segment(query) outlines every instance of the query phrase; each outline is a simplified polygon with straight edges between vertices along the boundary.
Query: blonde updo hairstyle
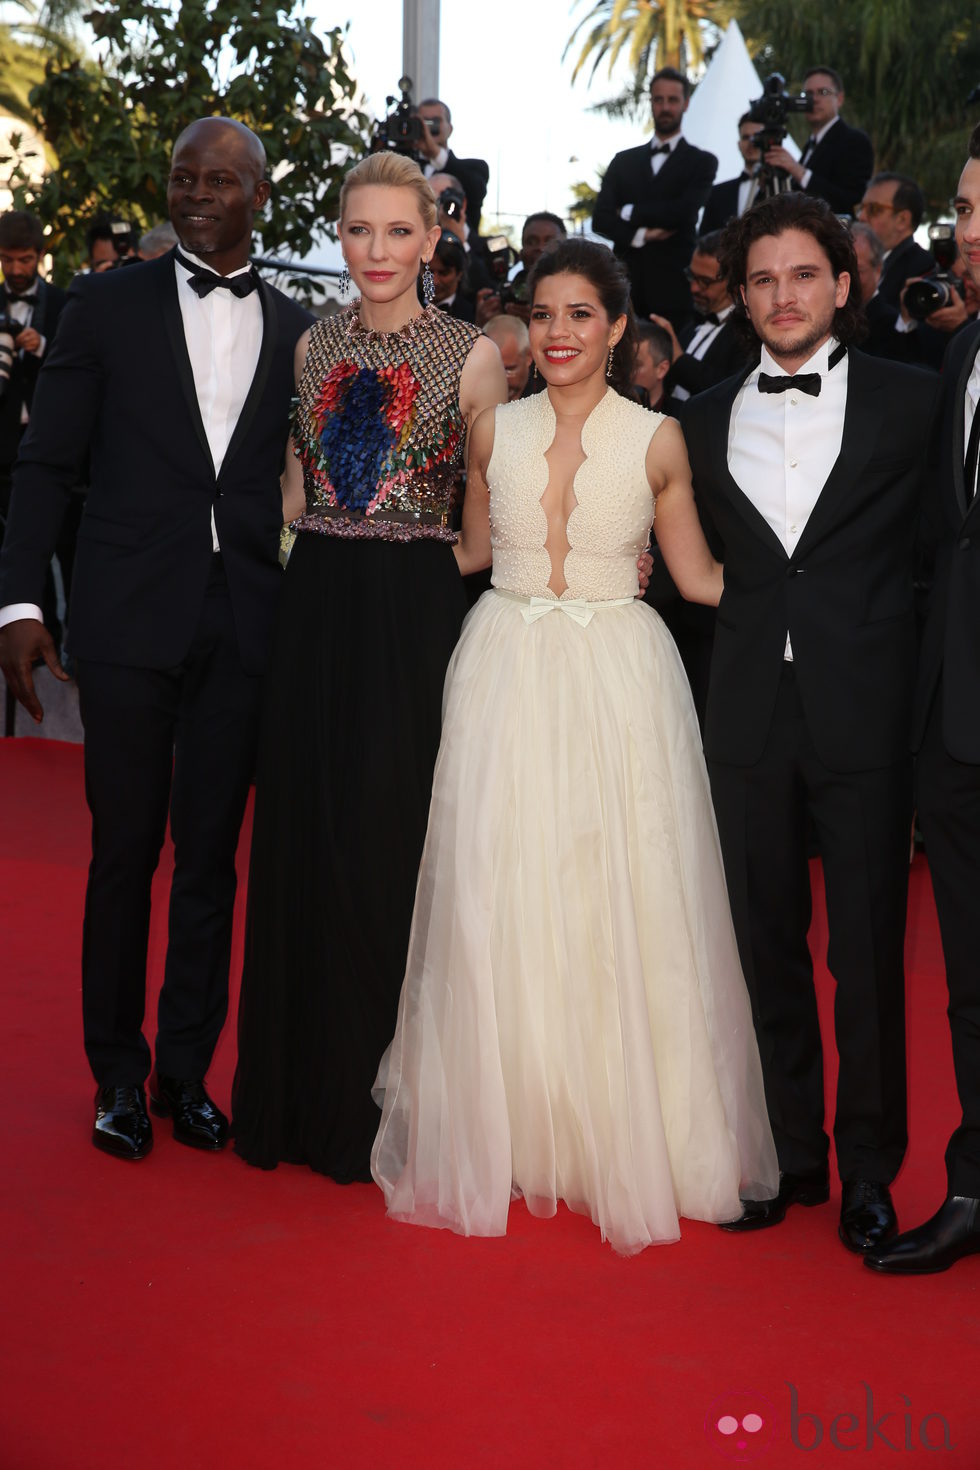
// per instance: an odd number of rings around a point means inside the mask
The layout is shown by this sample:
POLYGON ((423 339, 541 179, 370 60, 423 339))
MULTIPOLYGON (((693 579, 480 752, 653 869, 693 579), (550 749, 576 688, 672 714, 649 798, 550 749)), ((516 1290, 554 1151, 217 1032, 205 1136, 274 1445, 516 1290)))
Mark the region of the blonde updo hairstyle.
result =
POLYGON ((414 191, 419 212, 425 231, 431 230, 437 223, 437 208, 434 194, 418 165, 411 159, 393 152, 382 151, 370 155, 351 168, 346 174, 340 192, 340 217, 343 221, 351 192, 362 186, 403 187, 414 191))

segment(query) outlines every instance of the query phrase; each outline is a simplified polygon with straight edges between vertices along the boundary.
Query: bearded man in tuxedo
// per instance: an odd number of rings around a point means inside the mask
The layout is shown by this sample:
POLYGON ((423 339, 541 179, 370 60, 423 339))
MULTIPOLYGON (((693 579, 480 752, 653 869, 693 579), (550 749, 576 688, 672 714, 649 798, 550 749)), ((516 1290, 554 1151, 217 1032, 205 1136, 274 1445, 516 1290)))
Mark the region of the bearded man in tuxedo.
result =
MULTIPOLYGON (((978 906, 980 890, 980 498, 977 493, 980 446, 980 325, 974 324, 959 331, 945 355, 930 463, 931 493, 926 520, 935 548, 935 573, 923 635, 914 724, 914 744, 917 751, 917 803, 935 895, 946 969, 954 1070, 962 1115, 946 1149, 947 1193, 938 1211, 924 1224, 899 1236, 865 1258, 868 1267, 888 1274, 915 1275, 945 1270, 964 1256, 980 1253, 980 992, 978 906)), ((953 202, 961 258, 972 281, 980 288, 980 125, 971 135, 968 156, 953 202)))
POLYGON ((704 742, 740 954, 752 1002, 781 1177, 777 1199, 747 1207, 728 1229, 750 1230, 778 1223, 792 1204, 817 1205, 830 1197, 822 1053, 807 934, 811 915, 808 840, 811 819, 819 838, 828 913, 830 967, 836 980, 835 1031, 840 1064, 834 1133, 842 1189, 839 1234, 848 1249, 865 1253, 896 1232, 890 1188, 907 1142, 903 955, 912 795, 908 736, 916 657, 913 571, 934 379, 915 368, 867 357, 851 345, 862 324, 852 238, 824 201, 790 192, 759 204, 727 226, 721 248, 740 321, 753 337, 762 361, 691 400, 682 414, 697 498, 718 540, 725 576, 709 676, 704 742))
POLYGON ((85 904, 82 955, 83 1022, 86 1051, 97 1085, 93 1144, 114 1156, 140 1160, 153 1144, 144 1091, 152 1056, 143 1032, 150 889, 169 817, 175 849, 165 978, 160 996, 152 1100, 181 1143, 216 1151, 227 1141, 228 1123, 203 1084, 227 1011, 236 847, 254 761, 259 694, 279 591, 280 484, 294 383, 293 349, 311 319, 299 306, 261 281, 248 261, 253 219, 270 197, 262 143, 247 127, 231 119, 207 118, 191 124, 175 142, 167 198, 180 249, 125 270, 77 278, 37 384, 29 428, 20 450, 0 571, 0 661, 9 684, 36 721, 44 714, 30 675, 35 659, 65 677, 36 605, 69 493, 88 456, 90 491, 79 531, 69 648, 75 659, 83 723, 86 794, 93 818, 93 850, 85 904))
POLYGON ((612 241, 615 252, 624 262, 631 278, 633 305, 639 318, 655 313, 668 318, 678 332, 692 319, 691 293, 684 273, 693 253, 698 215, 707 200, 717 169, 716 156, 690 145, 680 131, 691 93, 690 81, 673 68, 663 68, 652 77, 650 92, 655 134, 653 141, 616 154, 603 177, 593 216, 594 231, 612 241))

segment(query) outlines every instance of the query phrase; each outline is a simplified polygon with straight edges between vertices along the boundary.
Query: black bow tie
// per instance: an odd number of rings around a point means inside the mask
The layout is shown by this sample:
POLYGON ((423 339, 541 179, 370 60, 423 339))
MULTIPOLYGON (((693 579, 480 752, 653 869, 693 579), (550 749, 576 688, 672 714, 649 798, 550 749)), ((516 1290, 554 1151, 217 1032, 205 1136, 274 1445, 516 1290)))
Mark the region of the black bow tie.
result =
POLYGON ((189 284, 199 297, 204 298, 216 288, 226 288, 239 298, 248 297, 258 286, 258 276, 253 266, 248 272, 225 277, 198 267, 186 258, 177 250, 174 255, 178 263, 190 272, 189 284))
POLYGON ((718 325, 720 320, 719 316, 714 312, 706 312, 700 314, 700 320, 699 324, 707 324, 718 325))
MULTIPOLYGON (((785 392, 791 388, 795 388, 810 396, 819 396, 821 389, 821 375, 817 373, 786 375, 772 375, 762 372, 758 379, 759 392, 776 394, 785 392)), ((846 347, 841 343, 828 358, 828 372, 833 370, 846 354, 846 347)))
POLYGON ((5 288, 5 292, 8 303, 24 302, 36 305, 37 297, 36 291, 20 294, 12 291, 8 288, 5 288))
POLYGON ((651 157, 661 154, 670 154, 672 151, 671 145, 667 143, 659 145, 651 145, 650 154, 651 152, 651 157))

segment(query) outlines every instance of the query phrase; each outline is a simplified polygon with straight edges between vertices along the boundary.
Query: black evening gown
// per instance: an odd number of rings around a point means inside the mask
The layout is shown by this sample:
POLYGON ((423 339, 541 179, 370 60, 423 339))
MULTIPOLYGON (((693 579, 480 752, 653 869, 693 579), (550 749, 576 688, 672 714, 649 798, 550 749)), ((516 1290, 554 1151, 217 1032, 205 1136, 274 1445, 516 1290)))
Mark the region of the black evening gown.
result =
MULTIPOLYGON (((250 1164, 305 1163, 341 1182, 368 1180, 370 1152, 381 1114, 370 1093, 378 1065, 394 1031, 440 732, 443 681, 468 603, 448 537, 405 539, 412 511, 395 509, 391 494, 373 517, 346 516, 334 503, 321 503, 316 446, 297 441, 307 470, 308 515, 302 518, 285 576, 260 740, 239 1027, 239 1057, 233 1092, 235 1148, 250 1164)), ((446 330, 455 353, 451 410, 458 417, 458 373, 476 333, 437 313, 448 329, 423 325, 403 344, 420 387, 415 407, 446 389, 426 378, 426 356, 436 344, 444 368, 446 330)), ((320 382, 349 347, 336 318, 319 325, 306 366, 315 386, 304 397, 321 403, 320 382)), ((403 340, 354 336, 362 376, 373 355, 383 361, 403 340)), ((442 460, 455 477, 461 431, 442 460)), ((402 483, 397 506, 416 492, 402 483)), ((451 497, 450 477, 444 474, 440 496, 451 497)), ((438 519, 432 510, 417 515, 419 524, 438 519)))

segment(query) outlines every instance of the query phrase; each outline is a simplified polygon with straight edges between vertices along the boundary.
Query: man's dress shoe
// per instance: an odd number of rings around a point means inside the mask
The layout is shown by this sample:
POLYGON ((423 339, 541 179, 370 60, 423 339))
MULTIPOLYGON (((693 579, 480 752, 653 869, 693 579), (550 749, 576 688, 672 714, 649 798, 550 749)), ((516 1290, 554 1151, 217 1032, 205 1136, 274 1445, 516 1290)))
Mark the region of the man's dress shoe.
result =
POLYGON ((150 1102, 151 1110, 159 1117, 173 1117, 173 1137, 181 1143, 204 1150, 217 1151, 224 1147, 229 1137, 229 1121, 210 1099, 202 1081, 183 1081, 158 1074, 151 1086, 150 1102))
POLYGON ((841 1240, 848 1249, 863 1254, 877 1248, 897 1234, 897 1218, 888 1187, 876 1181, 858 1180, 842 1182, 842 1192, 839 1234, 841 1240))
POLYGON ((965 1255, 980 1254, 980 1199, 961 1196, 949 1196, 937 1213, 923 1225, 897 1236, 887 1244, 866 1254, 865 1263, 869 1268, 883 1273, 917 1275, 944 1271, 965 1255))
POLYGON ((107 1153, 126 1159, 141 1159, 149 1153, 153 1143, 152 1126, 147 1113, 145 1095, 142 1086, 106 1086, 98 1089, 95 1100, 95 1119, 92 1138, 93 1145, 107 1153))
POLYGON ((782 1222, 790 1205, 797 1203, 808 1207, 826 1203, 829 1198, 829 1171, 825 1166, 805 1173, 781 1172, 778 1192, 775 1198, 767 1201, 743 1200, 743 1214, 735 1220, 722 1223, 721 1228, 735 1232, 744 1232, 766 1228, 782 1222))

